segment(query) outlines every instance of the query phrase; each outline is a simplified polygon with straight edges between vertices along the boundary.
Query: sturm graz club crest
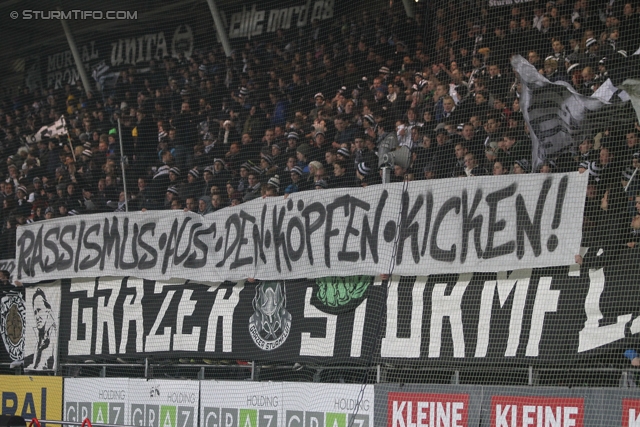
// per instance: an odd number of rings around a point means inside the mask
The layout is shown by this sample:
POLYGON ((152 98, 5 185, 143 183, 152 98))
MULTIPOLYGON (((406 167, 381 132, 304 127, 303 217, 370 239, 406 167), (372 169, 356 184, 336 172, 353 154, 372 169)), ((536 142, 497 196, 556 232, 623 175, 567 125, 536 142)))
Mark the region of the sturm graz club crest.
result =
POLYGON ((253 300, 254 313, 251 317, 249 327, 251 337, 256 345, 260 348, 268 351, 276 349, 285 342, 290 332, 292 316, 286 309, 286 290, 284 281, 271 281, 262 283, 256 287, 256 294, 253 300))
POLYGON ((23 298, 20 294, 14 293, 8 293, 0 299, 0 332, 7 352, 13 361, 22 360, 25 342, 24 335, 24 328, 26 316, 26 310, 23 298))

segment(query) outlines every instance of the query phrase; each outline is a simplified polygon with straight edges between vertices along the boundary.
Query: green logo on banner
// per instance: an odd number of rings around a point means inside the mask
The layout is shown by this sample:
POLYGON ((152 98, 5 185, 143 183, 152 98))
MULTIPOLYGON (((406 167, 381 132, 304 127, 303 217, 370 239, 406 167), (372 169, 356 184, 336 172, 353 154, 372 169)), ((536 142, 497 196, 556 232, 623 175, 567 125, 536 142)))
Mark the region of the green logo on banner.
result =
POLYGON ((92 410, 92 421, 96 423, 109 423, 109 417, 108 402, 94 402, 92 410))
POLYGON ((346 427, 346 414, 344 413, 326 413, 326 418, 325 427, 346 427))
POLYGON ((258 411, 253 409, 239 409, 239 420, 238 427, 258 427, 258 411))
POLYGON ((322 311, 331 314, 339 314, 351 311, 358 307, 365 298, 370 285, 373 283, 373 276, 348 276, 344 277, 330 276, 317 279, 311 303, 322 311))
POLYGON ((163 405, 160 409, 160 422, 159 427, 176 427, 176 416, 177 412, 175 406, 167 406, 163 405))

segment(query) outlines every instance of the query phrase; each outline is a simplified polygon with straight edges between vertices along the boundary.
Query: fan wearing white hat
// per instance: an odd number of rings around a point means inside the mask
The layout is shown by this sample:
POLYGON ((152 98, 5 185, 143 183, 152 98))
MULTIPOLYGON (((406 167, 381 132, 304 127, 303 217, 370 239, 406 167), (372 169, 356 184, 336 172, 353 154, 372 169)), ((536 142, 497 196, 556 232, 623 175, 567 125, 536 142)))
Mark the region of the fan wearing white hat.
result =
POLYGON ((268 181, 266 185, 261 187, 262 198, 278 196, 280 188, 280 180, 278 175, 273 175, 268 181))
POLYGON ((314 122, 318 117, 318 113, 321 112, 326 116, 331 116, 331 105, 325 102, 325 97, 320 91, 314 95, 314 101, 315 107, 310 111, 309 116, 309 121, 314 122))

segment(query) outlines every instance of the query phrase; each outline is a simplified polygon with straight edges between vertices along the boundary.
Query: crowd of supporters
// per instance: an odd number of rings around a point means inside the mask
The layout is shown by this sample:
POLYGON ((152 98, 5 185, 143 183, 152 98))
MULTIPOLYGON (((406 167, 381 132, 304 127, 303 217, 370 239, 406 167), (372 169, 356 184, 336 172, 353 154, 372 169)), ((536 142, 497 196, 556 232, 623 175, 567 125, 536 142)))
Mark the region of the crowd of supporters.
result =
POLYGON ((26 87, 0 104, 2 231, 0 238, 0 259, 14 258, 16 226, 30 222, 73 215, 118 211, 177 209, 205 214, 257 198, 342 187, 361 187, 381 183, 376 145, 386 133, 396 133, 399 145, 411 149, 411 166, 395 165, 390 178, 395 182, 490 175, 579 171, 591 174, 584 225, 586 239, 604 224, 603 214, 619 222, 620 232, 606 234, 633 247, 635 236, 628 229, 640 230, 634 199, 635 185, 623 192, 639 162, 638 124, 625 129, 601 129, 589 138, 575 142, 573 149, 532 170, 531 143, 519 104, 519 84, 508 62, 513 54, 520 54, 551 81, 564 80, 588 97, 608 78, 608 57, 634 53, 640 46, 640 9, 635 3, 614 0, 606 3, 559 1, 521 3, 509 9, 482 7, 469 1, 418 3, 415 17, 410 19, 398 5, 377 12, 337 10, 334 19, 315 22, 308 28, 277 32, 271 39, 249 41, 226 57, 219 46, 195 51, 190 57, 167 57, 122 70, 115 86, 87 94, 79 84, 31 91, 26 87), (65 115, 69 136, 39 139, 27 137, 65 115), (122 165, 126 172, 127 193, 124 189, 122 165))

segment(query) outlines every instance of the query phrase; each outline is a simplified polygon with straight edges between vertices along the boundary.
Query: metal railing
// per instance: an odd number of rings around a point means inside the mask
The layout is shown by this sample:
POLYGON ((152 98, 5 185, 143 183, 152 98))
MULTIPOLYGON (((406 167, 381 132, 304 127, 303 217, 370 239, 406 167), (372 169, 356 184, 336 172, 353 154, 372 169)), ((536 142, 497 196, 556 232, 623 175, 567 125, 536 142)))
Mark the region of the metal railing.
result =
MULTIPOLYGON (((446 379, 447 384, 462 384, 466 382, 460 377, 470 372, 474 374, 495 372, 496 368, 463 367, 441 366, 405 367, 401 365, 381 364, 370 366, 332 366, 309 364, 304 365, 298 364, 271 364, 267 362, 252 361, 245 365, 218 363, 159 363, 145 358, 144 363, 69 363, 61 364, 61 368, 96 368, 100 370, 99 377, 107 377, 107 369, 114 368, 144 368, 144 378, 158 378, 156 374, 168 376, 165 370, 170 369, 178 370, 181 377, 192 375, 196 379, 202 380, 207 378, 206 373, 219 374, 222 369, 228 373, 250 370, 250 377, 244 379, 253 381, 272 380, 274 372, 280 371, 296 372, 302 370, 326 374, 332 371, 357 372, 371 372, 370 381, 376 383, 397 382, 392 375, 411 370, 412 375, 418 375, 434 374, 446 379), (271 374, 270 378, 265 379, 265 372, 271 374), (189 369, 197 370, 190 374, 189 369)), ((575 375, 581 373, 588 375, 600 374, 608 376, 608 380, 610 384, 619 379, 619 387, 626 388, 634 386, 632 380, 638 370, 633 368, 615 367, 574 367, 532 366, 519 366, 505 367, 506 370, 519 377, 522 381, 515 382, 511 385, 525 385, 534 386, 539 385, 539 378, 545 374, 562 373, 575 375)))

